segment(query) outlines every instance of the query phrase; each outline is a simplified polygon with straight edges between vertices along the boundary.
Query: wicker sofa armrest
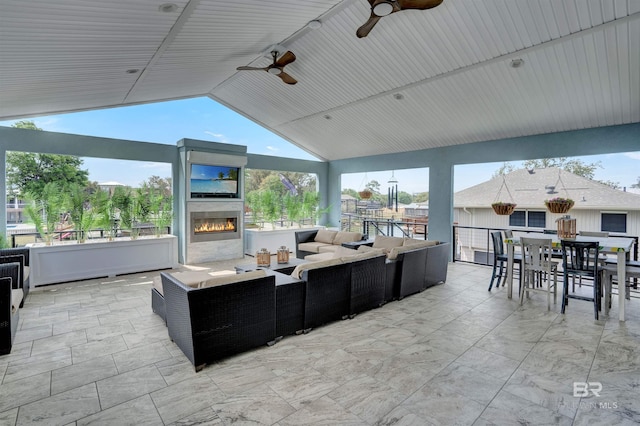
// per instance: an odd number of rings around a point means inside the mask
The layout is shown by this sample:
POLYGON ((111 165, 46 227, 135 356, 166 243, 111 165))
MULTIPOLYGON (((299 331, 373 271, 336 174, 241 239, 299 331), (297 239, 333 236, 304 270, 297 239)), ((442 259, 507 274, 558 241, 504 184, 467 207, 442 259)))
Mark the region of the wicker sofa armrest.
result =
POLYGON ((451 248, 451 244, 447 242, 442 244, 442 242, 438 244, 427 248, 426 268, 425 273, 425 287, 430 287, 445 282, 447 277, 449 258, 451 248))
POLYGON ((298 248, 300 243, 313 242, 317 234, 318 230, 314 229, 315 230, 311 230, 299 231, 295 232, 296 253, 296 257, 303 260, 305 256, 310 254, 314 254, 314 253, 303 251, 298 248))

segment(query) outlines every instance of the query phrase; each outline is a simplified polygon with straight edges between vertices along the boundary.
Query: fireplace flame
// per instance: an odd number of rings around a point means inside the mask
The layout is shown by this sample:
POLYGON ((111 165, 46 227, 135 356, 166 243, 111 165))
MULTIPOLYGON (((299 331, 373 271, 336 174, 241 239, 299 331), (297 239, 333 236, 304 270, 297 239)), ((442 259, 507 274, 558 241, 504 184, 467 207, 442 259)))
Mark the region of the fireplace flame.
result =
POLYGON ((206 222, 201 224, 194 227, 194 233, 213 232, 235 231, 235 225, 233 220, 227 220, 226 223, 218 222, 206 222))

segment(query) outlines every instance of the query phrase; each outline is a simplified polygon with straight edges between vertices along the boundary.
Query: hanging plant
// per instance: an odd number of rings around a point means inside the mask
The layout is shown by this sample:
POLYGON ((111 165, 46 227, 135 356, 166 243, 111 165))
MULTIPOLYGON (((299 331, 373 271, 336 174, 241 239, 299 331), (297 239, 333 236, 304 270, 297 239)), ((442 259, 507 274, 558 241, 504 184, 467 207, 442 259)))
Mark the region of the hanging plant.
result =
POLYGON ((510 202, 497 201, 500 199, 501 192, 503 188, 506 190, 512 202, 513 198, 506 184, 506 180, 504 175, 502 175, 503 181, 501 186, 496 197, 496 200, 491 205, 494 211, 498 215, 511 215, 517 205, 516 203, 510 202))
POLYGON ((556 183, 556 188, 560 184, 562 188, 567 195, 567 197, 555 197, 544 201, 547 208, 551 213, 562 214, 566 213, 575 205, 574 200, 568 197, 568 192, 561 178, 561 171, 559 168, 558 173, 558 179, 556 183))
POLYGON ((366 188, 363 190, 358 192, 359 195, 361 199, 366 200, 371 198, 373 194, 372 191, 367 188, 366 188))
POLYGON ((569 198, 556 197, 548 200, 545 200, 545 204, 547 208, 551 213, 562 214, 567 213, 575 204, 573 200, 569 198))
POLYGON ((501 215, 511 215, 517 205, 513 203, 498 202, 494 202, 491 206, 496 214, 501 215))

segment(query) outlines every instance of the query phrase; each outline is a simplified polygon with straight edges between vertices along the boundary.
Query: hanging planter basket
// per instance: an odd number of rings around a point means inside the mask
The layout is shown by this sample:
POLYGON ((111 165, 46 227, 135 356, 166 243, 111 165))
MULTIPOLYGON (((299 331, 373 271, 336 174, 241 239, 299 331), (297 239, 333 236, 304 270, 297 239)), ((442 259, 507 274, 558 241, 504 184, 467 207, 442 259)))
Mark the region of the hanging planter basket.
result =
POLYGON ((562 214, 567 213, 574 205, 574 200, 567 198, 558 198, 560 197, 544 201, 547 208, 551 213, 562 214))
MULTIPOLYGON (((513 202, 494 201, 491 205, 492 208, 497 215, 511 215, 514 211, 517 204, 513 202)), ((503 181, 495 200, 499 200, 503 188, 508 194, 510 199, 513 201, 513 198, 506 183, 506 179, 504 175, 502 175, 503 181)))
POLYGON ((499 215, 511 215, 517 205, 514 203, 495 202, 491 206, 496 214, 499 215))
POLYGON ((370 199, 372 195, 372 191, 369 190, 369 189, 365 189, 359 192, 358 193, 361 199, 365 200, 370 199))

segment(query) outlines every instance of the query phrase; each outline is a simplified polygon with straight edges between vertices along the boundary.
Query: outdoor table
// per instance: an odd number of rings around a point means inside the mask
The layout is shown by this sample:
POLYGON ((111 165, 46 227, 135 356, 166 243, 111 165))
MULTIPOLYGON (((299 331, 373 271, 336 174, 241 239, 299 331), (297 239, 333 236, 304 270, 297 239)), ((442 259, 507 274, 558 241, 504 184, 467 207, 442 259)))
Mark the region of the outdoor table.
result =
MULTIPOLYGON (((635 241, 633 238, 615 237, 599 237, 581 236, 577 235, 572 241, 589 242, 598 242, 600 247, 600 252, 607 253, 617 254, 617 270, 618 282, 624 285, 626 277, 626 259, 632 248, 635 241)), ((514 246, 521 244, 518 235, 513 238, 508 238, 504 240, 507 245, 507 255, 508 259, 507 266, 507 297, 512 299, 513 277, 513 266, 514 246)), ((548 239, 552 239, 552 247, 556 249, 561 249, 561 240, 557 235, 537 233, 528 233, 526 237, 548 239)), ((624 295, 619 294, 618 300, 619 306, 619 321, 625 321, 625 299, 624 295)))

